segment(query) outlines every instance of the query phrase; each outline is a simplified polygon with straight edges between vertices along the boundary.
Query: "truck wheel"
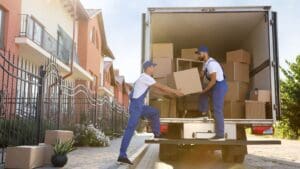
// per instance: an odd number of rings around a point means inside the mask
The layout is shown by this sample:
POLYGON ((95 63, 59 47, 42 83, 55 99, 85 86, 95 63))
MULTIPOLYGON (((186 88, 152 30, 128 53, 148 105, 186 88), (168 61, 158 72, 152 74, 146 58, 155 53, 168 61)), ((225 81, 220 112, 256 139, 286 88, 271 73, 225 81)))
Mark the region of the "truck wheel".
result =
POLYGON ((160 144, 159 152, 159 156, 160 160, 165 161, 173 160, 177 160, 178 159, 178 155, 177 151, 178 149, 177 145, 164 144, 160 144))
MULTIPOLYGON (((247 146, 245 145, 238 145, 236 146, 223 146, 222 149, 222 158, 224 162, 230 162, 243 163, 245 156, 247 153, 247 146)), ((237 125, 237 140, 247 140, 246 135, 245 129, 244 125, 237 125)))
MULTIPOLYGON (((160 144, 159 152, 159 156, 160 160, 164 161, 170 160, 174 160, 178 159, 178 145, 166 144, 160 144)), ((180 138, 181 125, 179 124, 169 124, 168 127, 168 131, 165 136, 165 138, 172 139, 176 139, 180 138)))
POLYGON ((246 153, 245 155, 244 151, 243 146, 223 146, 222 149, 222 158, 223 162, 234 163, 232 162, 239 163, 243 163, 246 153))

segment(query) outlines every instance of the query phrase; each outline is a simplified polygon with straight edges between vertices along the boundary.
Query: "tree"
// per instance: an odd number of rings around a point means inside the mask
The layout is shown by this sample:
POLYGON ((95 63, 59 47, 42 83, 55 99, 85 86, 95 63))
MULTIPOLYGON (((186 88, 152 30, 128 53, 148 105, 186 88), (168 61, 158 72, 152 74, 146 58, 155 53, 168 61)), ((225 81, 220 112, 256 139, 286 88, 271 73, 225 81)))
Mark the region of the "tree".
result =
POLYGON ((280 94, 281 98, 282 118, 279 125, 281 128, 283 137, 286 137, 298 139, 300 135, 300 56, 299 54, 296 58, 296 62, 295 63, 291 63, 287 60, 286 62, 290 68, 286 69, 281 68, 281 70, 285 76, 287 78, 285 79, 280 81, 280 89, 281 93, 280 94))

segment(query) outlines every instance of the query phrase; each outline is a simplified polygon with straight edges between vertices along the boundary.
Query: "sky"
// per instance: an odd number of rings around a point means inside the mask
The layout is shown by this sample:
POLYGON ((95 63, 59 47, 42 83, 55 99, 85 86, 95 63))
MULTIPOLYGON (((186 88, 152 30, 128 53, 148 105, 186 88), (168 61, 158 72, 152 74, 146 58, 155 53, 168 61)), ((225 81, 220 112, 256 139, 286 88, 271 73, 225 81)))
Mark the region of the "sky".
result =
POLYGON ((300 0, 80 0, 85 8, 94 8, 101 9, 103 16, 107 42, 115 57, 114 64, 114 68, 118 68, 120 70, 120 74, 124 75, 126 82, 134 82, 140 73, 141 51, 141 36, 142 32, 141 27, 141 15, 146 12, 148 7, 197 7, 214 6, 218 7, 223 6, 253 6, 268 5, 272 6, 272 10, 278 12, 278 34, 279 48, 280 66, 287 67, 284 60, 295 61, 296 55, 300 55, 300 0))

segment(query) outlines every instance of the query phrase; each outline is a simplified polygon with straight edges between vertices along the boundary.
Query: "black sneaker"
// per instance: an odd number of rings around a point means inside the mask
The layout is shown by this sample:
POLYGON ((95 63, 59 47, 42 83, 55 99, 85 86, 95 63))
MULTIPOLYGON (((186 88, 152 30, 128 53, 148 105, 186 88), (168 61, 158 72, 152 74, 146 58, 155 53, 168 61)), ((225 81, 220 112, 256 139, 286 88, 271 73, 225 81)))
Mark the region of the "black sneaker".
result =
POLYGON ((163 138, 163 135, 161 134, 159 135, 155 135, 154 138, 163 138))
POLYGON ((225 139, 224 135, 223 137, 215 135, 214 137, 210 138, 210 140, 225 140, 225 139))
POLYGON ((126 157, 119 157, 117 161, 122 163, 126 163, 132 165, 134 164, 126 157))

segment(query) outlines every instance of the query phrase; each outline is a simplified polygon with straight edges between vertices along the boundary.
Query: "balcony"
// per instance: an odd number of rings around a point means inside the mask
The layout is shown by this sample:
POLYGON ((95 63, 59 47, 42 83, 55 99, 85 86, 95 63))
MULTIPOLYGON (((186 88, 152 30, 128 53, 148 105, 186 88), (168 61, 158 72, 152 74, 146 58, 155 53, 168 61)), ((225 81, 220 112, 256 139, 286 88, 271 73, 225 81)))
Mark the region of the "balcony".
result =
MULTIPOLYGON (((72 39, 64 34, 64 37, 58 33, 58 40, 54 38, 51 34, 47 32, 43 26, 31 16, 26 14, 21 14, 21 25, 19 37, 16 37, 15 42, 20 45, 20 56, 25 58, 35 64, 38 65, 44 64, 46 60, 51 58, 55 58, 58 68, 62 75, 66 74, 71 71, 69 66, 71 61, 72 47, 72 39)), ((73 64, 74 72, 71 78, 76 79, 87 80, 91 80, 94 78, 90 74, 81 67, 78 62, 78 57, 76 47, 74 50, 74 60, 73 64)), ((77 47, 76 43, 74 46, 77 47)))

